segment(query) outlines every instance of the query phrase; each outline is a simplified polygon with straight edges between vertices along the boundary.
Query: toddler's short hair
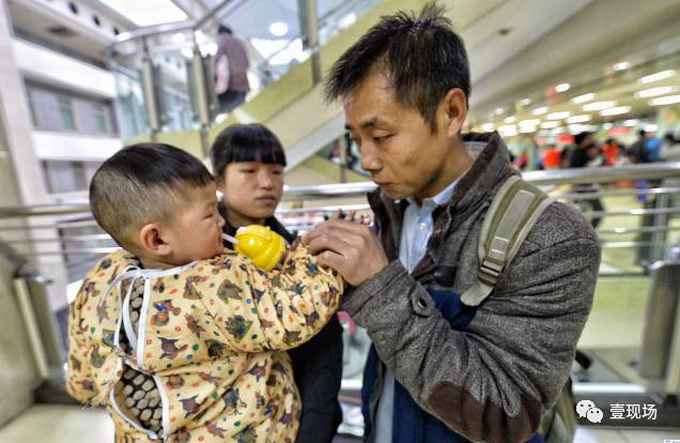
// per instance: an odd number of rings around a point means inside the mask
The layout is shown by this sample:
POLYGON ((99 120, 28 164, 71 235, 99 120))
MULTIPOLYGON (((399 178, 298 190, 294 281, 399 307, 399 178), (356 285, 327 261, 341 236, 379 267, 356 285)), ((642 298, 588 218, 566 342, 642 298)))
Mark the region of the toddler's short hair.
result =
POLYGON ((173 223, 179 207, 189 197, 188 190, 205 187, 213 182, 213 177, 200 160, 187 152, 170 145, 158 143, 139 143, 122 149, 102 164, 93 176, 89 189, 91 210, 97 223, 122 247, 129 250, 136 246, 135 235, 146 223, 153 222, 173 223))

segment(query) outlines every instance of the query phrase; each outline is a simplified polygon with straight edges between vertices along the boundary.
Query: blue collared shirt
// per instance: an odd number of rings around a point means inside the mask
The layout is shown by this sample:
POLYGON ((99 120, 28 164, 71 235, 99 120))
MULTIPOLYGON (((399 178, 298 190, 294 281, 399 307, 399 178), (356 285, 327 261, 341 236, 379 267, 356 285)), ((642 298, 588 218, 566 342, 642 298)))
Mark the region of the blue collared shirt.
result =
MULTIPOLYGON (((457 179, 435 196, 431 198, 424 199, 420 206, 413 197, 407 198, 409 205, 406 209, 403 219, 399 251, 399 258, 404 267, 411 273, 425 255, 428 241, 433 231, 434 225, 432 214, 436 207, 446 204, 452 196, 458 182, 457 179)), ((393 408, 394 404, 394 373, 391 368, 386 368, 381 396, 376 417, 375 429, 376 443, 392 443, 393 408)))

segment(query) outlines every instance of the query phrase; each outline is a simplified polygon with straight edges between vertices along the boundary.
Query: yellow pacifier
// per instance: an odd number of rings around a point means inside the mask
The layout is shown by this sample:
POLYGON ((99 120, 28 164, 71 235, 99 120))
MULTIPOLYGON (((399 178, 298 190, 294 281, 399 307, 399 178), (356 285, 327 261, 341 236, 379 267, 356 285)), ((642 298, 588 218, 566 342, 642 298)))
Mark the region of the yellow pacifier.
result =
POLYGON ((280 235, 273 231, 268 227, 260 225, 248 225, 238 229, 235 236, 234 249, 237 252, 250 258, 254 264, 265 271, 269 271, 275 267, 286 250, 286 244, 284 238, 280 235))

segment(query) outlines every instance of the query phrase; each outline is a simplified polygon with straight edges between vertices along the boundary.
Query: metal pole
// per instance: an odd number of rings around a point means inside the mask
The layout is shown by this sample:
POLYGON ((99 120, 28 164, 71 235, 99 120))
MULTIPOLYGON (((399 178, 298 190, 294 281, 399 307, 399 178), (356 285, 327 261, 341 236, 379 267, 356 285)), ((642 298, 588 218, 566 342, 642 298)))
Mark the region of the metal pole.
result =
POLYGON ((26 328, 29 338, 31 348, 41 381, 47 379, 48 375, 48 368, 47 359, 43 342, 41 338, 40 331, 31 300, 27 282, 25 278, 14 278, 13 283, 19 306, 26 328))
MULTIPOLYGON (((652 247, 651 261, 654 261, 663 259, 665 252, 666 237, 667 235, 665 230, 658 229, 653 232, 651 241, 652 247)), ((653 222, 653 226, 657 228, 667 226, 669 217, 667 213, 660 212, 654 214, 653 222)), ((661 194, 656 197, 655 206, 656 209, 661 209, 668 208, 670 200, 668 194, 661 194)))
POLYGON ((156 141, 158 132, 160 132, 160 124, 158 104, 155 87, 153 68, 149 50, 146 39, 144 37, 143 42, 142 75, 142 81, 145 100, 146 104, 147 116, 150 130, 150 134, 152 141, 156 141))
MULTIPOLYGON (((674 323, 671 328, 672 335, 666 369, 664 385, 664 393, 667 395, 671 395, 680 396, 680 300, 677 300, 674 323)), ((680 282, 680 276, 675 275, 675 282, 676 284, 680 282)), ((674 295, 680 298, 680 291, 676 291, 674 295)))
POLYGON ((204 68, 203 60, 194 30, 192 33, 194 46, 193 51, 193 76, 195 84, 195 89, 200 126, 199 130, 201 146, 203 154, 206 158, 209 156, 209 143, 208 136, 210 121, 209 103, 207 85, 204 68))
POLYGON ((314 84, 318 84, 322 79, 319 52, 318 18, 317 0, 298 0, 301 33, 303 40, 303 49, 309 49, 311 52, 312 77, 314 84))

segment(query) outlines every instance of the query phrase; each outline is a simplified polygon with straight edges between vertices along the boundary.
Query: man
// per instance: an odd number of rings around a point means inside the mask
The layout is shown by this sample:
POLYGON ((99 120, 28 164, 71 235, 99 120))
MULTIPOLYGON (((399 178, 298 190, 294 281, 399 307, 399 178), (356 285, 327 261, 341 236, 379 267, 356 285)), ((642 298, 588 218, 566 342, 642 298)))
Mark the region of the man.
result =
POLYGON ((368 332, 375 346, 366 365, 363 391, 367 441, 385 442, 455 442, 464 441, 521 442, 534 437, 541 419, 567 381, 578 339, 590 310, 599 261, 599 240, 582 216, 561 203, 552 203, 540 217, 509 266, 500 275, 492 293, 477 306, 462 304, 460 295, 476 282, 479 268, 477 249, 482 222, 497 188, 515 172, 508 161, 508 152, 498 134, 460 134, 466 117, 470 87, 468 58, 462 42, 438 7, 428 6, 415 18, 402 13, 382 19, 335 63, 327 83, 327 97, 344 100, 347 127, 361 153, 361 164, 380 188, 369 197, 375 216, 377 237, 365 226, 345 220, 328 220, 303 237, 321 263, 336 268, 353 287, 344 295, 343 308, 368 332))
POLYGON ((228 26, 220 25, 218 29, 217 50, 213 58, 213 71, 215 86, 215 93, 217 94, 220 113, 227 113, 243 103, 250 88, 247 76, 247 72, 249 65, 248 56, 242 42, 233 36, 232 30, 228 26))

